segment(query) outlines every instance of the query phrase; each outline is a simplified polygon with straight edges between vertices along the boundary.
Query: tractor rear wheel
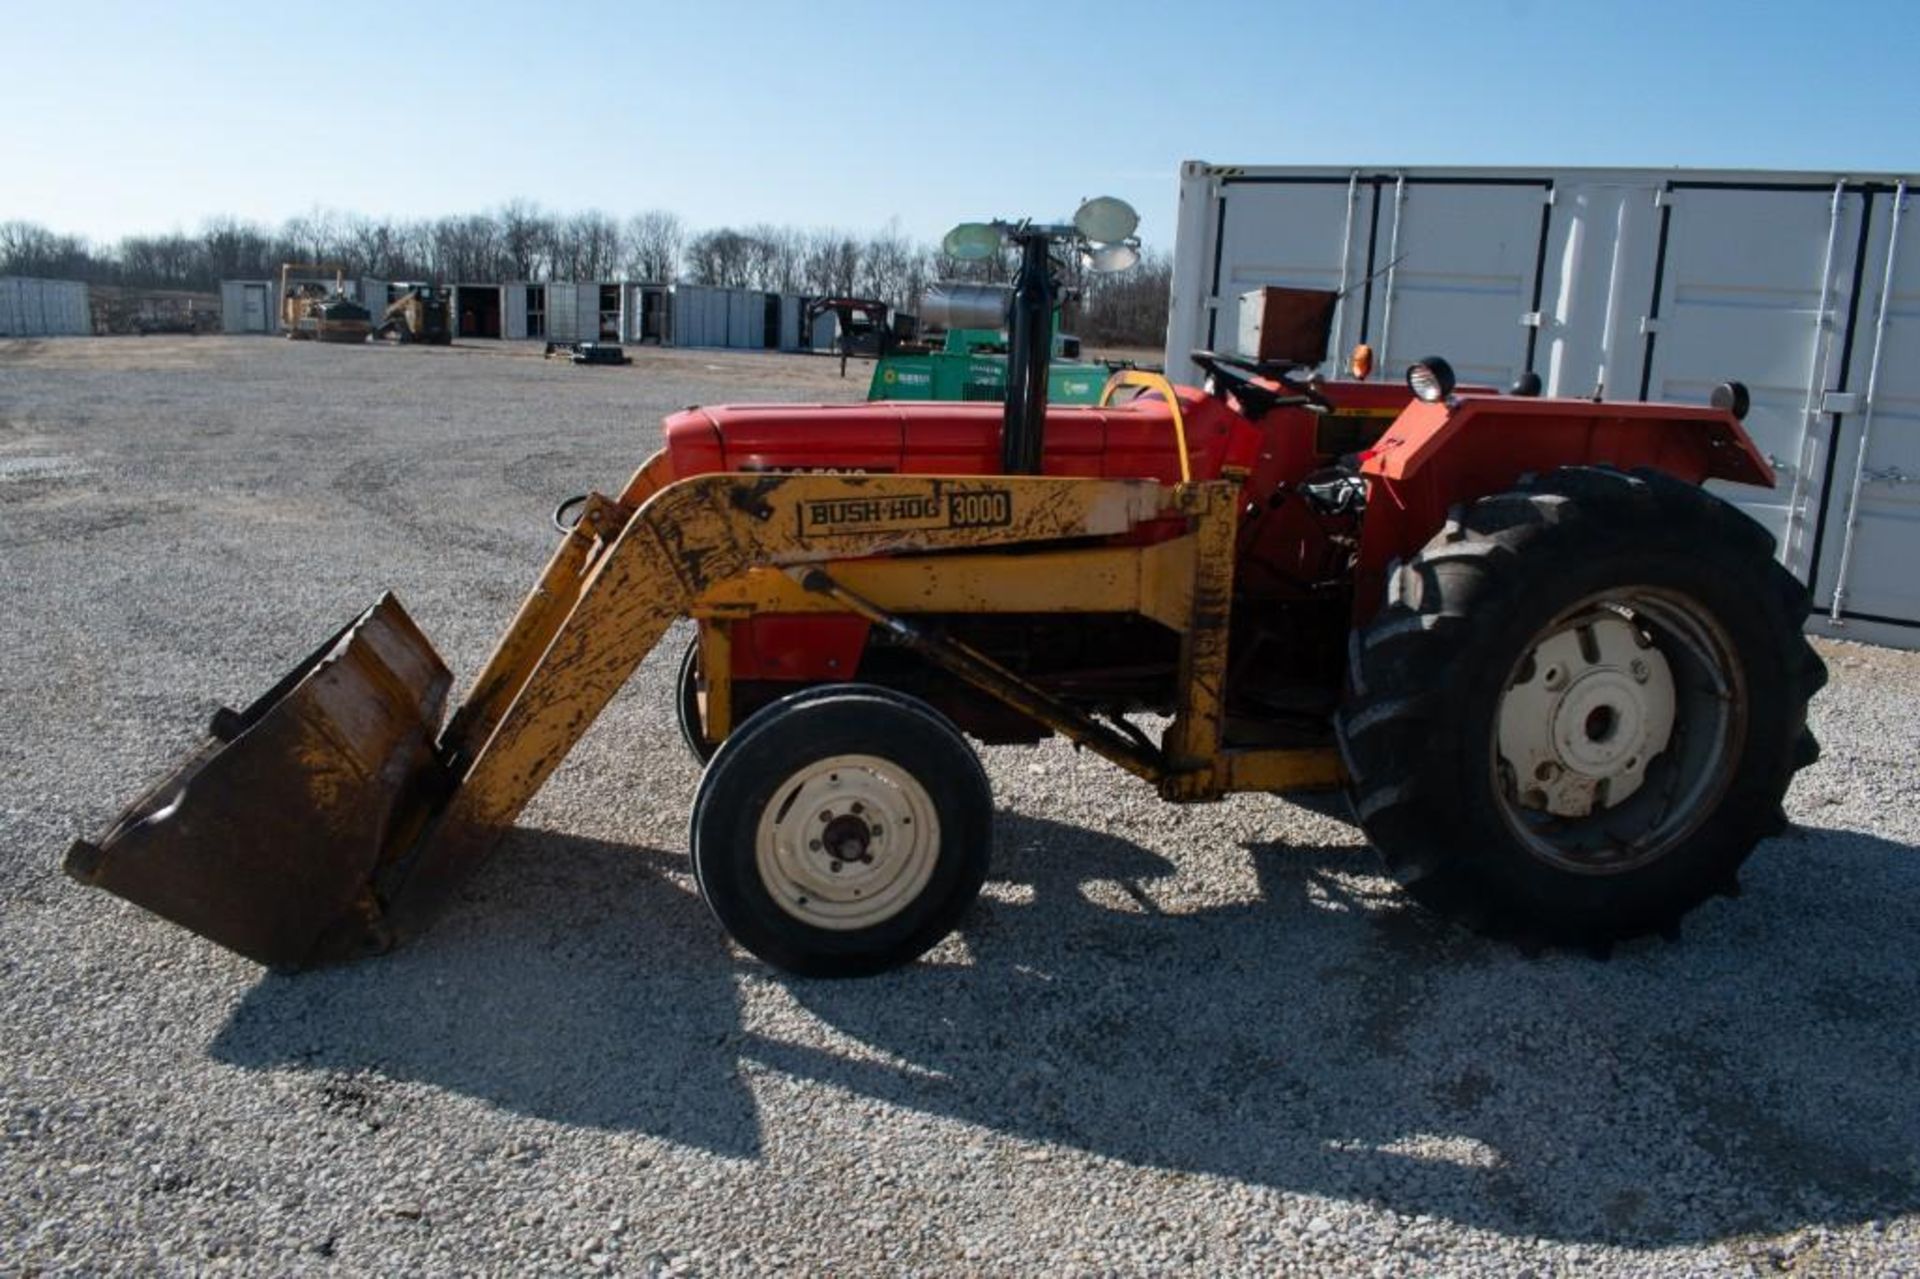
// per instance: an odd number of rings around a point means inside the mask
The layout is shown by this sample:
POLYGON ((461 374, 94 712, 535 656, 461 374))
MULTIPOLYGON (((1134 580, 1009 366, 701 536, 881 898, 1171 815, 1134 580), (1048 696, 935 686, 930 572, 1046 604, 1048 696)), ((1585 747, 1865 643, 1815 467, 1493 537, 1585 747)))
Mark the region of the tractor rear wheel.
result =
POLYGON ((770 964, 806 976, 867 976, 911 961, 949 934, 975 899, 985 879, 992 840, 992 801, 987 779, 972 749, 948 720, 922 702, 888 690, 853 683, 808 688, 761 709, 721 744, 703 776, 695 802, 690 843, 696 880, 711 910, 739 944, 770 964))
POLYGON ((1806 704, 1827 673, 1800 630, 1810 608, 1806 590, 1773 559, 1773 539, 1749 518, 1704 490, 1658 473, 1568 467, 1454 511, 1445 529, 1390 575, 1387 604, 1352 640, 1348 702, 1336 720, 1356 815, 1409 895, 1434 910, 1491 935, 1602 948, 1620 937, 1674 932, 1682 915, 1714 893, 1736 891, 1738 870, 1759 841, 1785 827, 1782 799, 1795 771, 1819 754, 1806 725, 1806 704))

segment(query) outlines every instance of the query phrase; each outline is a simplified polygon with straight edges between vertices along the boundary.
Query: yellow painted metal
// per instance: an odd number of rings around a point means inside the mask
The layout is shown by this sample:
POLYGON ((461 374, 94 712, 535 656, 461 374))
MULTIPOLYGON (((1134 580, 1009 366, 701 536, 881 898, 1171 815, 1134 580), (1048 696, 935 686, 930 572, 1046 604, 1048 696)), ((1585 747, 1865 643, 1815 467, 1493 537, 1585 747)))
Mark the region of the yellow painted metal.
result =
POLYGON ((1254 791, 1275 792, 1312 792, 1339 788, 1346 778, 1343 762, 1336 747, 1287 749, 1224 749, 1214 756, 1211 767, 1192 772, 1169 774, 1159 787, 1163 798, 1183 802, 1212 800, 1229 793, 1254 791))
MULTIPOLYGON (((1140 547, 1105 547, 1029 554, 983 553, 961 556, 892 557, 839 562, 833 571, 836 582, 894 613, 1138 613, 1175 630, 1185 630, 1191 611, 1195 541, 1189 536, 1140 547)), ((716 584, 693 601, 691 612, 699 618, 737 617, 754 613, 808 613, 845 611, 829 596, 804 590, 787 572, 762 567, 716 584)))
POLYGON ((699 637, 702 678, 705 688, 700 699, 702 735, 708 744, 716 746, 731 733, 733 726, 732 693, 732 650, 731 623, 724 619, 702 622, 699 637))
POLYGON ((1129 386, 1160 393, 1168 405, 1178 448, 1181 482, 1188 483, 1192 480, 1189 452, 1179 399, 1171 382, 1162 375, 1139 370, 1128 369, 1115 372, 1103 389, 1099 402, 1100 408, 1109 405, 1117 391, 1129 386))
MULTIPOLYGON (((610 544, 587 557, 576 603, 522 678, 517 668, 490 685, 517 690, 489 736, 466 753, 472 764, 421 849, 411 874, 424 883, 450 882, 507 828, 666 630, 706 589, 754 568, 890 554, 984 549, 1117 535, 1163 512, 1167 491, 1152 481, 1020 476, 959 477, 711 474, 669 484, 648 496, 610 544)), ((468 717, 470 735, 497 719, 491 710, 468 717)), ((628 491, 646 488, 646 467, 628 491)))
POLYGON ((1238 507, 1238 486, 1230 481, 1184 486, 1176 494, 1179 506, 1193 516, 1195 545, 1192 605, 1182 642, 1179 708, 1162 744, 1173 773, 1211 771, 1216 786, 1221 785, 1221 741, 1238 507))

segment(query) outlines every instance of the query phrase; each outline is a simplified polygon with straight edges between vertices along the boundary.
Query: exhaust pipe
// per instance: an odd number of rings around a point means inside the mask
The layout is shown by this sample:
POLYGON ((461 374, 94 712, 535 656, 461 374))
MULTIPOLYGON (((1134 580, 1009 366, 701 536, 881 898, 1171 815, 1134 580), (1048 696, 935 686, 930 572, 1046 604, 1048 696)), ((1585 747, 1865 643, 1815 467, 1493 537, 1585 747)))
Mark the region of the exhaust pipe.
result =
POLYGON ((1010 313, 1006 400, 1003 418, 1002 465, 1006 474, 1041 474, 1051 365, 1052 319, 1057 290, 1051 267, 1048 234, 1044 229, 1023 227, 1009 236, 1021 249, 1021 265, 1013 290, 1010 313))

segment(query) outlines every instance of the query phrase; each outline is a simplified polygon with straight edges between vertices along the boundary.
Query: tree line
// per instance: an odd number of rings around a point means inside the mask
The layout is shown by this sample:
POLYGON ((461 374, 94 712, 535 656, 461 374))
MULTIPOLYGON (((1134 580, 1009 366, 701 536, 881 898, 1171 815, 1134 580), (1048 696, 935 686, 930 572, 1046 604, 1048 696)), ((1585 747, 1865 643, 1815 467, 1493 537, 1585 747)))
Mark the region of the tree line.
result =
MULTIPOLYGON (((323 210, 289 219, 276 229, 225 217, 209 219, 196 234, 130 235, 104 246, 22 221, 0 222, 0 275, 27 275, 147 289, 213 291, 223 279, 274 279, 283 262, 339 264, 349 276, 468 283, 610 280, 676 281, 806 295, 871 297, 913 312, 929 285, 938 280, 1007 281, 1014 266, 1012 258, 960 264, 902 232, 897 223, 872 233, 766 225, 691 231, 677 214, 656 208, 621 219, 596 210, 561 215, 518 200, 490 212, 401 221, 323 210)), ((1092 342, 1156 345, 1164 338, 1172 266, 1164 255, 1150 251, 1138 266, 1116 275, 1092 276, 1072 260, 1061 263, 1070 298, 1067 326, 1092 342)))

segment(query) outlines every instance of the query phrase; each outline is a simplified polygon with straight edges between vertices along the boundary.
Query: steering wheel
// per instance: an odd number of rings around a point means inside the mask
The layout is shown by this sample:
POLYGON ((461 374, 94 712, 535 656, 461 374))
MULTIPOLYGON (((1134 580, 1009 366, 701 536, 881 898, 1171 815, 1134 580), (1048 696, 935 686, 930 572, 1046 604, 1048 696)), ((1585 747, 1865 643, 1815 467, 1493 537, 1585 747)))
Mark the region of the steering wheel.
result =
POLYGON ((1264 364, 1235 356, 1202 350, 1190 353, 1192 361, 1235 397, 1248 420, 1257 420, 1277 407, 1311 407, 1324 410, 1333 408, 1331 404, 1316 388, 1287 376, 1290 366, 1264 364), (1278 383, 1278 388, 1263 384, 1263 380, 1278 383))

